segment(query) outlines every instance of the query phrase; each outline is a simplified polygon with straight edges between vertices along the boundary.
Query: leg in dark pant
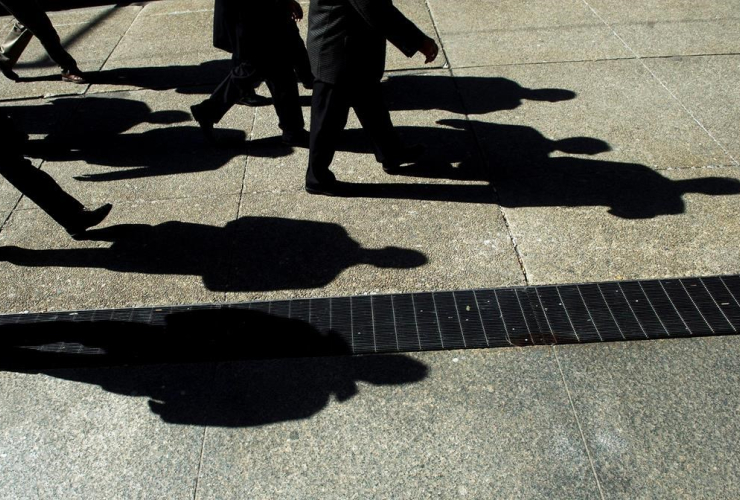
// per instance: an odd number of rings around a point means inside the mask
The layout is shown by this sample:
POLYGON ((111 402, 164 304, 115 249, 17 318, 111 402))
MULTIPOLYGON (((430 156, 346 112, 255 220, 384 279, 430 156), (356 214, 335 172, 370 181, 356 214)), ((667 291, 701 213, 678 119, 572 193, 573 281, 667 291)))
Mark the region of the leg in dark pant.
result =
POLYGON ((233 105, 237 103, 242 97, 249 94, 249 90, 253 91, 255 82, 261 81, 261 79, 254 67, 245 60, 234 66, 231 71, 221 83, 217 87, 209 98, 200 105, 201 111, 207 115, 207 119, 212 123, 218 123, 233 105))
POLYGON ((62 47, 59 36, 45 12, 35 0, 1 0, 0 4, 4 7, 23 25, 37 37, 51 58, 61 67, 63 71, 78 71, 77 64, 73 57, 62 47))
POLYGON ((280 64, 275 66, 266 72, 266 82, 273 98, 274 107, 279 119, 279 126, 282 131, 294 131, 303 130, 305 125, 301 109, 296 76, 290 66, 286 64, 280 64))
POLYGON ((316 80, 314 86, 312 100, 308 170, 306 176, 306 186, 312 186, 333 181, 334 177, 329 168, 335 153, 341 132, 346 125, 350 106, 344 89, 340 86, 330 84, 316 80))
POLYGON ((384 99, 380 82, 374 82, 354 87, 352 93, 351 104, 364 130, 371 141, 375 153, 376 161, 381 162, 393 158, 402 147, 400 139, 393 126, 387 106, 384 99))

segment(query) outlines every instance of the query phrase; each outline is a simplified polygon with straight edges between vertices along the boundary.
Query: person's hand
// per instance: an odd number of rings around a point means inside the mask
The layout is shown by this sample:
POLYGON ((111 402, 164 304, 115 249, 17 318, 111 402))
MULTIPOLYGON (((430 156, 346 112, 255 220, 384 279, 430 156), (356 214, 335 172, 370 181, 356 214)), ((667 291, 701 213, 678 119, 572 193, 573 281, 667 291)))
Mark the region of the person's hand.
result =
POLYGON ((301 21, 304 15, 303 10, 300 4, 295 0, 291 0, 288 5, 290 18, 294 21, 301 21))
POLYGON ((438 54, 439 50, 438 46, 434 40, 430 38, 426 38, 423 42, 419 50, 426 58, 424 63, 429 63, 435 60, 438 54))

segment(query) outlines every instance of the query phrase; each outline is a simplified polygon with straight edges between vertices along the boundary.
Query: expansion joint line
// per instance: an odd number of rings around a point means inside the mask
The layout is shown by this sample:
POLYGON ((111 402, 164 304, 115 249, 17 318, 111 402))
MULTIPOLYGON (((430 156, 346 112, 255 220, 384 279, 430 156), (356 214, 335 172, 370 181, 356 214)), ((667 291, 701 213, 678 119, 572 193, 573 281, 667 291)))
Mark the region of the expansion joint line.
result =
POLYGON ((557 351, 557 347, 551 346, 552 351, 558 366, 565 391, 568 398, 571 409, 578 428, 589 462, 599 493, 601 500, 605 499, 604 493, 595 467, 593 458, 580 422, 570 390, 568 386, 564 372, 557 351))
POLYGON ((720 148, 733 162, 736 166, 740 166, 740 161, 733 156, 724 146, 701 122, 687 107, 678 97, 675 93, 671 91, 663 80, 657 76, 653 70, 644 62, 645 59, 635 52, 632 48, 616 31, 586 0, 581 0, 588 8, 612 33, 624 46, 644 68, 697 124, 720 148))
MULTIPOLYGON (((484 149, 478 136, 472 126, 469 111, 466 106, 462 94, 456 80, 455 74, 446 51, 443 40, 431 7, 428 0, 425 3, 435 32, 440 44, 440 51, 445 58, 445 68, 447 69, 455 87, 459 101, 464 111, 465 120, 468 124, 468 130, 472 135, 478 151, 479 158, 483 159, 488 162, 484 149)), ((498 208, 505 225, 509 238, 512 243, 513 248, 524 279, 525 285, 529 285, 528 274, 520 251, 515 237, 512 232, 507 216, 499 203, 498 208)), ((494 184, 489 182, 494 199, 498 201, 499 195, 494 184)))

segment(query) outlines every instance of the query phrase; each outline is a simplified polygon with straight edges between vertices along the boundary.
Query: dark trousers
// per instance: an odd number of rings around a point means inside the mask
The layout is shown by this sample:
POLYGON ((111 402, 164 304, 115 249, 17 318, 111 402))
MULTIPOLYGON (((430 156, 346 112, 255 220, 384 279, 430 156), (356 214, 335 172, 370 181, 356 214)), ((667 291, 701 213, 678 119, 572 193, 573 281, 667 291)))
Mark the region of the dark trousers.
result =
POLYGON ((35 0, 0 0, 0 4, 16 18, 19 23, 23 25, 38 38, 40 42, 49 55, 64 71, 77 70, 77 64, 73 57, 62 47, 59 36, 45 12, 35 0))
POLYGON ((382 87, 379 81, 364 83, 357 82, 338 84, 331 84, 316 80, 313 90, 312 102, 308 169, 306 177, 306 184, 322 183, 327 179, 329 168, 335 154, 341 133, 347 123, 349 108, 353 109, 372 144, 377 161, 382 162, 393 157, 401 148, 401 141, 393 127, 388 109, 383 96, 382 87))
POLYGON ((12 185, 36 204, 53 219, 62 226, 66 228, 73 226, 84 209, 84 205, 63 190, 49 174, 37 168, 28 160, 19 154, 11 153, 0 160, 0 174, 12 185))
POLYGON ((256 67, 245 60, 234 66, 229 74, 218 86, 210 97, 202 105, 215 124, 219 122, 232 106, 254 89, 255 85, 264 80, 269 88, 278 117, 280 130, 289 131, 304 129, 304 122, 300 104, 299 95, 296 77, 289 63, 271 64, 267 68, 256 67))
POLYGON ((314 80, 307 51, 305 44, 295 23, 289 23, 289 28, 290 34, 288 38, 289 53, 295 73, 300 81, 305 84, 311 84, 314 80))

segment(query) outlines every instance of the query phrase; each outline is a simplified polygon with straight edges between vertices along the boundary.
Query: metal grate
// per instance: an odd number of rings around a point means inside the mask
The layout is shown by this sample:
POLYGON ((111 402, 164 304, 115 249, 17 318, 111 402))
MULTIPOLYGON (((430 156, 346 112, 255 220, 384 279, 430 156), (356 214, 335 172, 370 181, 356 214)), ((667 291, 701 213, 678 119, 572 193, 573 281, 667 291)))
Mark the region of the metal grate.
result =
POLYGON ((434 350, 599 342, 713 335, 737 334, 740 327, 740 275, 506 288, 439 292, 288 300, 282 301, 6 315, 0 317, 0 346, 44 352, 91 355, 118 352, 140 358, 148 351, 161 355, 169 351, 187 352, 212 358, 233 355, 238 350, 263 356, 385 353, 434 350))

